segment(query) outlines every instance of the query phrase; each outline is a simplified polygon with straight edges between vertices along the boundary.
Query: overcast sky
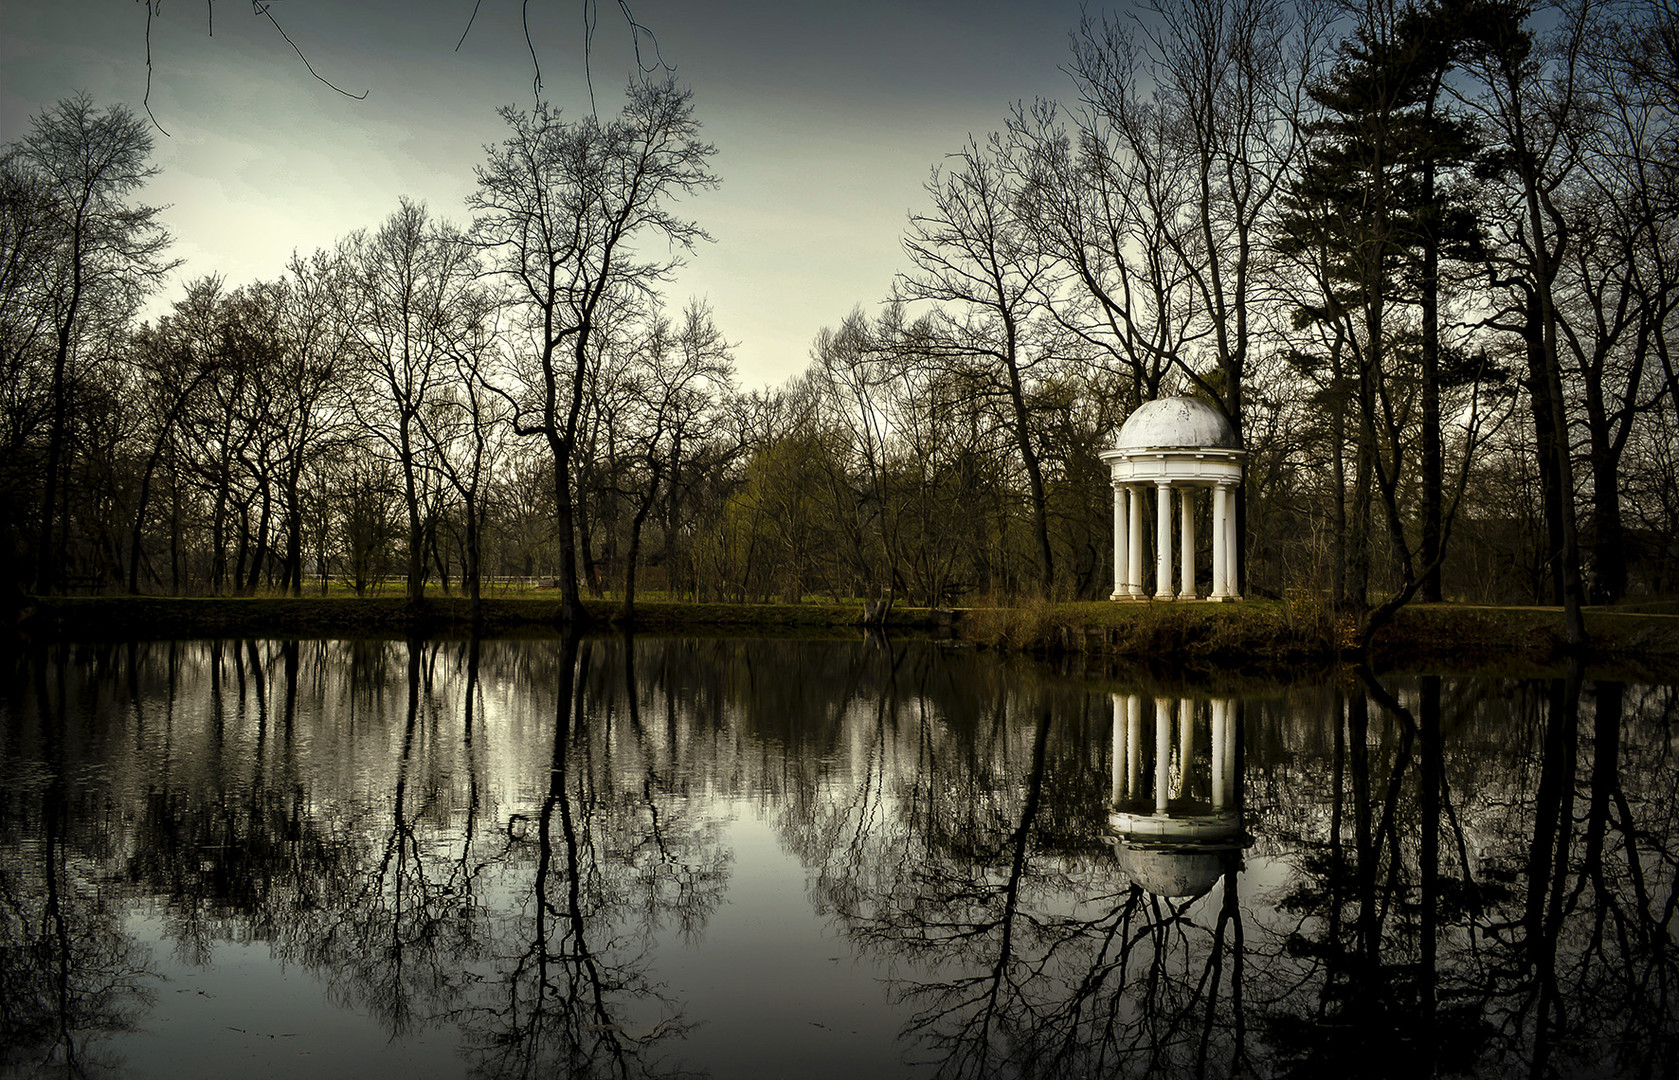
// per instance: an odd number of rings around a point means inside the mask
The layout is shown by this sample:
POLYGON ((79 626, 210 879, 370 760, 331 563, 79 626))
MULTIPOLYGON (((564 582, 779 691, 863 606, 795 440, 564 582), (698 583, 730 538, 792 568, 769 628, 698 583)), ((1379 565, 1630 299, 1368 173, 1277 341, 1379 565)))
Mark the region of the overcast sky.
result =
MULTIPOLYGON (((922 184, 939 159, 1000 126, 1012 101, 1067 96, 1068 37, 1081 16, 1077 0, 852 0, 825 2, 632 0, 631 8, 693 96, 723 186, 689 201, 684 209, 716 237, 693 255, 667 300, 676 309, 694 294, 708 299, 736 351, 744 386, 776 385, 804 368, 813 336, 857 306, 878 304, 904 263, 899 242, 908 212, 923 204, 922 184)), ((273 0, 275 16, 320 75, 365 100, 351 100, 316 81, 273 27, 243 3, 219 3, 210 26, 205 0, 166 0, 151 26, 151 111, 167 134, 155 134, 159 176, 144 198, 165 205, 184 279, 220 272, 231 285, 278 276, 291 250, 312 251, 357 228, 377 226, 406 194, 464 225, 474 166, 505 131, 495 108, 534 101, 532 65, 515 0, 484 0, 463 46, 454 49, 473 12, 472 0, 273 0)), ((146 7, 135 0, 0 0, 0 141, 14 141, 42 108, 81 89, 102 105, 121 101, 140 112, 146 84, 146 7)), ((545 97, 574 118, 590 109, 583 59, 584 0, 532 0, 529 7, 545 97)), ((599 113, 616 113, 633 64, 628 27, 615 0, 600 0, 591 66, 599 113)), ((179 281, 161 299, 181 296, 179 281)))

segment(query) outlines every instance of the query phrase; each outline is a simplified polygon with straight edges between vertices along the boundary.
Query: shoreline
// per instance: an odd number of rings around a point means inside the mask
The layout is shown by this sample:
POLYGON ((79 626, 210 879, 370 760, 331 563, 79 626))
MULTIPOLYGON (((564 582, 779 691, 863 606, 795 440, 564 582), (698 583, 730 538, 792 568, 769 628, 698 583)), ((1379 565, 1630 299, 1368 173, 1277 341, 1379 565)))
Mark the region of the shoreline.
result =
MULTIPOLYGON (((1073 657, 1152 670, 1261 675, 1332 670, 1361 662, 1378 669, 1439 672, 1562 673, 1568 666, 1560 608, 1440 604, 1407 605, 1376 637, 1368 657, 1352 650, 1353 624, 1316 601, 1248 601, 1226 604, 1089 601, 1072 603, 1031 602, 1008 608, 894 608, 885 630, 1053 659, 1073 657)), ((12 642, 176 637, 457 636, 472 632, 470 604, 461 596, 430 596, 416 608, 400 597, 112 597, 30 598, 13 621, 12 642)), ((634 633, 856 634, 863 630, 862 603, 699 604, 638 600, 634 633)), ((1679 604, 1586 608, 1586 667, 1663 681, 1679 679, 1679 604)), ((479 632, 489 636, 558 636, 558 597, 485 598, 479 632)), ((616 601, 592 601, 585 604, 596 621, 589 632, 623 632, 616 601)))

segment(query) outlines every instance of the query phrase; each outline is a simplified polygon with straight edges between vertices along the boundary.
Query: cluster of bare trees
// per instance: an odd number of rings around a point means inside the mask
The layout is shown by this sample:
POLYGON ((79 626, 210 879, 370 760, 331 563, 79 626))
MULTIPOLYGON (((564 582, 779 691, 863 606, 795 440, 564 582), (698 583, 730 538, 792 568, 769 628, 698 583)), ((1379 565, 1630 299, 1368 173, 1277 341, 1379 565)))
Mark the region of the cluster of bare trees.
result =
MULTIPOLYGON (((1130 18, 1085 20, 1072 41, 1073 101, 1017 106, 988 140, 972 140, 933 171, 904 241, 909 264, 878 322, 857 315, 820 339, 805 388, 819 402, 788 444, 833 443, 850 486, 849 512, 826 515, 837 531, 864 521, 876 580, 928 598, 1001 585, 1069 595, 1105 595, 1103 472, 1094 454, 1136 404, 1171 392, 1199 395, 1227 415, 1252 457, 1242 510, 1248 593, 1273 594, 1303 587, 1379 617, 1415 595, 1581 602, 1672 591, 1677 563, 1679 406, 1671 350, 1676 301, 1675 11, 1671 4, 1458 2, 1318 4, 1280 0, 1155 1, 1130 18)), ((844 561, 857 537, 819 548, 844 561)))
POLYGON ((886 302, 818 335, 807 371, 774 391, 736 392, 727 342, 702 304, 671 315, 659 294, 681 255, 709 237, 678 206, 715 182, 689 95, 671 83, 635 83, 619 116, 566 121, 548 107, 503 110, 506 136, 478 166, 469 225, 456 226, 405 200, 383 225, 291 263, 279 279, 239 287, 201 278, 167 316, 135 328, 137 306, 170 268, 158 211, 132 201, 149 172, 149 133, 126 109, 63 101, 5 152, 0 266, 0 358, 4 361, 3 529, 21 589, 243 592, 400 578, 409 597, 505 574, 553 578, 574 618, 584 589, 622 588, 632 604, 639 563, 674 593, 710 600, 899 595, 934 606, 987 595, 1102 596, 1112 579, 1103 447, 1137 404, 1172 392, 1200 395, 1227 415, 1251 457, 1239 514, 1248 595, 1305 590, 1379 619, 1414 596, 1581 602, 1672 592, 1679 567, 1679 387, 1670 344, 1679 303, 1678 55, 1673 3, 1571 0, 1541 9, 1516 0, 1155 0, 1126 18, 1087 17, 1072 37, 1070 101, 1023 104, 934 169, 903 239, 907 263, 886 302))
POLYGON ((735 395, 729 347, 703 303, 669 315, 659 291, 680 254, 706 235, 671 209, 676 198, 714 184, 688 92, 668 82, 635 84, 620 117, 566 121, 547 109, 502 112, 509 134, 479 168, 471 226, 456 226, 406 198, 382 224, 290 262, 279 279, 230 288, 217 276, 194 280, 167 315, 136 325, 139 306, 170 268, 158 210, 131 201, 151 171, 149 131, 127 110, 72 98, 36 117, 31 135, 6 149, 1 307, 5 366, 4 529, 18 588, 240 593, 269 589, 296 593, 338 577, 359 590, 396 576, 415 600, 433 580, 476 596, 491 575, 557 577, 570 611, 578 610, 579 555, 596 590, 638 550, 643 524, 659 509, 670 550, 729 425, 721 422, 735 395))

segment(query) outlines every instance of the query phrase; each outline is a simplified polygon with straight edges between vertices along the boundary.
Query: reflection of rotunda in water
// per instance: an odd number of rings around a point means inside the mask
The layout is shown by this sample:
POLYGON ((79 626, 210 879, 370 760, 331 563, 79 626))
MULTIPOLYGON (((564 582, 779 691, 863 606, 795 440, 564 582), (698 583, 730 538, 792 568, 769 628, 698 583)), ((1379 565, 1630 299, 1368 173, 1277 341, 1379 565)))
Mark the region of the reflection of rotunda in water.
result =
POLYGON ((1114 694, 1113 781, 1109 836, 1121 868, 1132 881, 1149 892, 1168 897, 1197 897, 1209 892, 1224 874, 1239 869, 1244 839, 1240 814, 1236 706, 1232 698, 1196 699, 1114 694))

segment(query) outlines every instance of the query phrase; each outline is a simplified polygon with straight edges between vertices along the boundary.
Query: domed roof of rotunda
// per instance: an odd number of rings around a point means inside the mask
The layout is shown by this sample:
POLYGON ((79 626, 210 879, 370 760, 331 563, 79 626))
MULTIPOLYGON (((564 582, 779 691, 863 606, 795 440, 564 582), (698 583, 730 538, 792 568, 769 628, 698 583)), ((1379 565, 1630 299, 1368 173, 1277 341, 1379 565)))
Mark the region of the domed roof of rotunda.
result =
POLYGON ((1185 396, 1172 396, 1144 403, 1133 412, 1120 429, 1115 444, 1117 450, 1134 450, 1164 448, 1194 448, 1239 449, 1236 434, 1227 420, 1217 409, 1198 399, 1185 396))
POLYGON ((1236 862, 1234 852, 1228 848, 1188 848, 1172 849, 1141 846, 1120 839, 1114 845, 1116 859, 1122 872, 1135 884, 1152 894, 1168 898, 1197 898, 1208 893, 1236 862))

